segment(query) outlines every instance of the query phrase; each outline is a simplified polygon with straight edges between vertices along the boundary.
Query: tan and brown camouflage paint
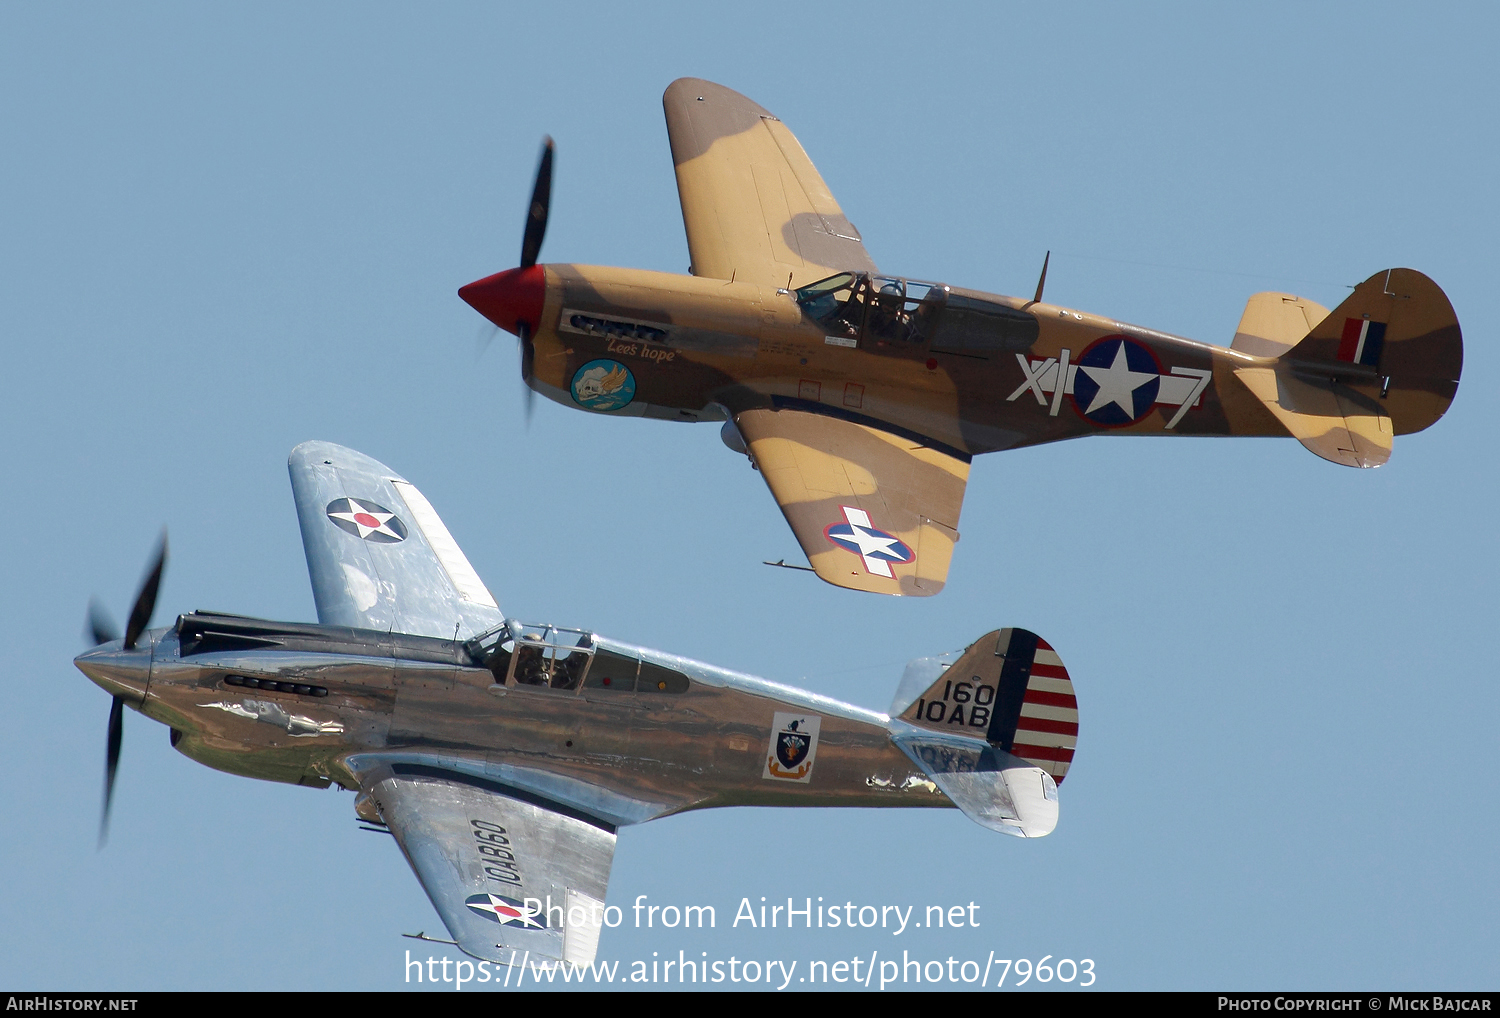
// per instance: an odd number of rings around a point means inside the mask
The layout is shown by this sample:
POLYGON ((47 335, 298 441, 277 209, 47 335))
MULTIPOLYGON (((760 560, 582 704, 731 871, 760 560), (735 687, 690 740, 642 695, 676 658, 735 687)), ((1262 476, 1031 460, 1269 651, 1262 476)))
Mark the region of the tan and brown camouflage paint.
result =
POLYGON ((1287 294, 1252 296, 1231 348, 1203 343, 1060 306, 950 287, 947 294, 1025 312, 1037 321, 1036 339, 1024 348, 961 353, 929 348, 926 343, 834 345, 788 291, 841 271, 875 271, 863 245, 799 143, 771 113, 720 85, 685 78, 668 87, 664 102, 694 274, 690 275, 568 264, 546 265, 546 298, 536 344, 534 387, 565 405, 581 405, 570 389, 579 370, 593 360, 610 360, 628 367, 635 390, 631 403, 611 413, 687 421, 734 419, 819 576, 837 585, 911 595, 936 593, 947 574, 971 455, 1103 433, 1294 436, 1317 455, 1352 466, 1376 466, 1389 457, 1391 436, 1421 430, 1440 418, 1456 391, 1462 360, 1461 333, 1450 303, 1434 282, 1415 270, 1395 269, 1372 276, 1333 312, 1287 294), (1149 349, 1174 393, 1120 426, 1102 426, 1057 391, 1063 363, 1074 366, 1092 343, 1123 336, 1149 349), (858 556, 833 546, 823 534, 844 505, 879 506, 871 518, 919 553, 890 580, 858 571, 858 556), (1378 369, 1337 360, 1344 322, 1364 316, 1388 324, 1378 369), (597 334, 569 323, 591 319, 667 329, 662 342, 597 334))

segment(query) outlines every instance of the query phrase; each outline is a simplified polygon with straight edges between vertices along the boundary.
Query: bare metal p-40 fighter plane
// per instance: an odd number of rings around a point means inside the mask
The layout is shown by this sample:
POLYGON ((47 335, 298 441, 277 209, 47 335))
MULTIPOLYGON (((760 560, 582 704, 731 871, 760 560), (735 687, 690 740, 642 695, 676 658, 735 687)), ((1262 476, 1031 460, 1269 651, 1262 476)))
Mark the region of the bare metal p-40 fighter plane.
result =
POLYGON ((588 964, 597 950, 617 828, 692 809, 735 805, 956 807, 987 828, 1024 837, 1045 836, 1057 823, 1057 789, 1073 757, 1079 720, 1071 680, 1056 652, 1034 634, 1016 628, 987 633, 960 654, 913 661, 901 681, 890 715, 574 629, 508 620, 426 498, 380 462, 336 445, 311 441, 293 450, 289 465, 319 624, 280 623, 204 611, 183 615, 168 629, 147 630, 165 560, 164 545, 119 638, 97 612, 92 625, 97 647, 75 659, 79 668, 114 697, 109 726, 105 821, 119 755, 124 705, 170 726, 172 746, 209 767, 261 779, 358 791, 355 813, 391 832, 459 947, 481 959, 508 963, 516 953, 588 964))
POLYGON ((550 204, 552 146, 546 143, 517 267, 471 283, 458 292, 476 311, 521 339, 523 377, 532 390, 585 411, 686 421, 723 420, 723 439, 757 465, 817 574, 831 584, 887 594, 930 595, 940 591, 948 572, 972 455, 1096 434, 1292 436, 1320 457, 1348 466, 1373 467, 1387 462, 1395 435, 1424 430, 1442 415, 1454 397, 1462 366, 1462 335, 1451 305, 1437 284, 1411 269, 1381 270, 1332 310, 1286 293, 1252 295, 1228 349, 1043 302, 1046 267, 1030 301, 881 274, 798 140, 777 117, 738 93, 704 80, 680 79, 668 87, 663 100, 691 261, 688 275, 570 264, 537 264, 550 204))

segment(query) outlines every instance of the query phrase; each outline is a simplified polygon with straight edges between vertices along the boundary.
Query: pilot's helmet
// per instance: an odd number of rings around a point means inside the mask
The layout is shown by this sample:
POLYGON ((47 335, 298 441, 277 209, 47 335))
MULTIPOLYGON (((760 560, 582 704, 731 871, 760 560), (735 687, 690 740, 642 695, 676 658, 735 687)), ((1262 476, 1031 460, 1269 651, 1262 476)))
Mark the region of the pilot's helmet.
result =
POLYGON ((891 311, 897 310, 902 302, 903 296, 900 287, 893 282, 888 282, 881 287, 878 293, 878 302, 883 309, 891 311))

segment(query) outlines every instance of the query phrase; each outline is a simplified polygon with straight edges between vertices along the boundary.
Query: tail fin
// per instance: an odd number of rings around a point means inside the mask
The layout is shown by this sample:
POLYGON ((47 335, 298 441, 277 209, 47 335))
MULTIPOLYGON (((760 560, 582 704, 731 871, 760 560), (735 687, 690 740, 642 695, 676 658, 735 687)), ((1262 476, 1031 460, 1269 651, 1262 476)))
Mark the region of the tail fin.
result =
POLYGON ((1462 333, 1449 300, 1434 282, 1416 270, 1395 268, 1372 275, 1332 312, 1313 320, 1321 306, 1279 294, 1256 294, 1248 304, 1232 348, 1277 360, 1273 366, 1240 367, 1235 373, 1291 433, 1311 451, 1330 461, 1357 467, 1376 467, 1388 461, 1394 435, 1421 431, 1440 418, 1454 399, 1462 367, 1462 333), (1291 343, 1300 318, 1311 326, 1303 338, 1291 343))
POLYGON ((1077 703, 1069 675, 1055 651, 1037 635, 1022 629, 1005 629, 984 635, 956 658, 925 658, 910 663, 891 709, 891 737, 965 814, 987 828, 1026 837, 1039 837, 1051 832, 1058 821, 1057 790, 1073 759, 1078 729, 1077 703))

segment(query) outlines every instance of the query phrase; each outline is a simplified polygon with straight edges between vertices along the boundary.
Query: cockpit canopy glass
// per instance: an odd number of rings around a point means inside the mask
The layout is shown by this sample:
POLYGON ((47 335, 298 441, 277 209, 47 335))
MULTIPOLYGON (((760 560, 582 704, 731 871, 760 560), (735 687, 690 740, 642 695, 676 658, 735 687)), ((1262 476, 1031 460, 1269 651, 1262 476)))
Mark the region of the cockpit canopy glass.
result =
POLYGON ((587 688, 621 692, 686 692, 691 684, 685 674, 635 657, 601 649, 591 632, 548 625, 530 625, 513 620, 470 641, 467 647, 473 657, 484 662, 494 676, 496 685, 574 691, 587 688))
POLYGON ((807 315, 819 323, 831 340, 848 339, 850 347, 862 340, 871 345, 918 344, 925 342, 946 301, 948 287, 937 283, 845 272, 818 281, 795 291, 797 301, 807 315))
POLYGON ((821 322, 831 317, 850 297, 858 278, 856 274, 846 272, 834 275, 796 290, 796 300, 807 315, 821 322))
POLYGON ((829 344, 890 352, 927 350, 953 353, 979 359, 1028 350, 1038 337, 1039 325, 1026 309, 1015 308, 995 299, 954 293, 944 284, 890 277, 844 272, 797 289, 796 298, 806 314, 820 324, 829 344))

